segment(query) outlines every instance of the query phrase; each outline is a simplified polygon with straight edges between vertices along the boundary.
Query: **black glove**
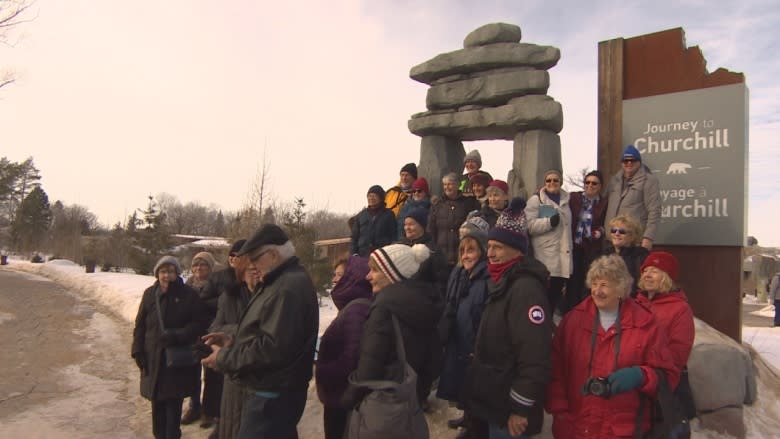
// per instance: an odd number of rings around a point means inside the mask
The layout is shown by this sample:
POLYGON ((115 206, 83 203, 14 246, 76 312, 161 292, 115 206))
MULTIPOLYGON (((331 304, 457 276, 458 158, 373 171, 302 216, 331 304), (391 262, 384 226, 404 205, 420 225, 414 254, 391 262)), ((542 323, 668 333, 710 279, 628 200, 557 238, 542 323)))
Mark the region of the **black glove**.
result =
POLYGON ((553 228, 557 227, 560 222, 560 215, 557 213, 550 217, 549 216, 550 224, 553 228))
POLYGON ((139 370, 144 371, 147 367, 146 358, 144 353, 143 352, 139 352, 135 354, 134 353, 133 357, 139 370))

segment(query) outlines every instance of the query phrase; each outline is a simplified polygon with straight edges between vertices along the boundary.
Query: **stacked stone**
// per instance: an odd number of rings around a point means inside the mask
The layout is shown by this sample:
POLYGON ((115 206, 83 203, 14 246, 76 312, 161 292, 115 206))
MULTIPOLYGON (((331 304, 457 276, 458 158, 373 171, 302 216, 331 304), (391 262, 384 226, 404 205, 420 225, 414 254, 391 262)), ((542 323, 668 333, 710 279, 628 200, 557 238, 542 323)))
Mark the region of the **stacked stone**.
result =
POLYGON ((525 196, 539 186, 546 170, 561 169, 560 141, 558 134, 564 125, 561 104, 546 95, 549 85, 548 69, 554 66, 560 58, 560 51, 555 47, 521 43, 521 29, 515 25, 503 23, 491 23, 474 30, 464 39, 464 49, 442 54, 412 68, 409 75, 412 79, 430 85, 426 100, 427 111, 413 115, 408 124, 410 131, 421 137, 420 174, 426 176, 433 192, 437 194, 441 187, 441 177, 448 172, 462 169, 465 153, 462 140, 514 140, 513 165, 508 177, 511 194, 525 196))

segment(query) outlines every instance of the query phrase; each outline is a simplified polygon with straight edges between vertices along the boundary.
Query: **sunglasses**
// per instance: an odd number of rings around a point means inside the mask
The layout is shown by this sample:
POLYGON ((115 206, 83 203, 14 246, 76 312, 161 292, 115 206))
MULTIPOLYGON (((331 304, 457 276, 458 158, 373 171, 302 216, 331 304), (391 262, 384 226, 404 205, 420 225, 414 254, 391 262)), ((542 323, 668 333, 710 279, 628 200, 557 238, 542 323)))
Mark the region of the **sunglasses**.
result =
POLYGON ((591 185, 595 186, 600 184, 600 182, 596 181, 585 181, 584 184, 587 185, 591 185))
POLYGON ((546 179, 545 182, 548 183, 559 183, 560 181, 559 179, 555 178, 553 179, 546 179))
POLYGON ((638 160, 631 158, 626 158, 628 159, 623 159, 622 162, 625 163, 629 164, 631 163, 638 162, 638 160))
POLYGON ((415 190, 413 190, 412 193, 415 194, 420 193, 424 193, 424 191, 419 189, 415 190))
POLYGON ((614 227, 609 231, 613 234, 625 235, 627 234, 627 230, 624 228, 616 228, 614 227))

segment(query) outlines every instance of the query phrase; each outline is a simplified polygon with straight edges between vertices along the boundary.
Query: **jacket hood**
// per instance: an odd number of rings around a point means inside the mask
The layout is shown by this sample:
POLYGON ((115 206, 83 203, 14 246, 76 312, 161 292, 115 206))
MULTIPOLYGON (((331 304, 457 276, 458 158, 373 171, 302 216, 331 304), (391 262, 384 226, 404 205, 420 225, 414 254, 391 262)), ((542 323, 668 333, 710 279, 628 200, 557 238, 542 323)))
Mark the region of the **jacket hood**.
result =
POLYGON ((641 304, 647 302, 651 302, 655 304, 665 304, 679 302, 683 302, 688 303, 687 297, 685 293, 682 289, 676 289, 666 293, 659 293, 654 295, 653 299, 649 299, 647 291, 640 291, 636 299, 641 304))
POLYGON ((529 276, 536 278, 547 288, 549 276, 549 272, 545 266, 539 261, 531 257, 525 256, 522 260, 518 262, 507 271, 502 277, 498 284, 495 284, 491 277, 489 282, 489 286, 491 293, 504 292, 506 284, 515 280, 520 277, 529 276))
POLYGON ((349 257, 345 265, 345 270, 343 276, 334 287, 330 294, 334 303, 339 310, 343 309, 348 303, 357 298, 371 298, 372 294, 372 288, 370 283, 365 279, 369 271, 368 264, 368 259, 354 255, 349 257))
POLYGON ((386 308, 407 326, 421 332, 434 330, 437 326, 442 309, 442 303, 438 296, 438 291, 431 283, 415 280, 406 280, 386 286, 376 295, 373 306, 386 308))

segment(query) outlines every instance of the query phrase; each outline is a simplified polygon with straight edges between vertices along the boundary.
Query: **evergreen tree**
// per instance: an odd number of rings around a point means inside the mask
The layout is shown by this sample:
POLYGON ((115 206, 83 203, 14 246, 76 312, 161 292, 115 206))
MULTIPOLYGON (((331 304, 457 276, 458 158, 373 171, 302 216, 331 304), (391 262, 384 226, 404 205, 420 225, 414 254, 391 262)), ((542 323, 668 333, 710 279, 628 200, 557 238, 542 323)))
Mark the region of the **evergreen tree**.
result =
POLYGON ((306 205, 303 198, 295 198, 293 210, 284 214, 284 228, 296 249, 296 253, 301 263, 311 275, 316 289, 317 288, 325 287, 329 280, 330 268, 326 260, 318 258, 314 244, 316 238, 314 228, 310 227, 306 224, 306 218, 307 214, 305 210, 306 205))
POLYGON ((11 232, 13 241, 16 248, 21 251, 29 251, 39 249, 44 242, 51 220, 52 214, 47 194, 43 190, 40 186, 36 186, 22 201, 16 213, 11 232))

